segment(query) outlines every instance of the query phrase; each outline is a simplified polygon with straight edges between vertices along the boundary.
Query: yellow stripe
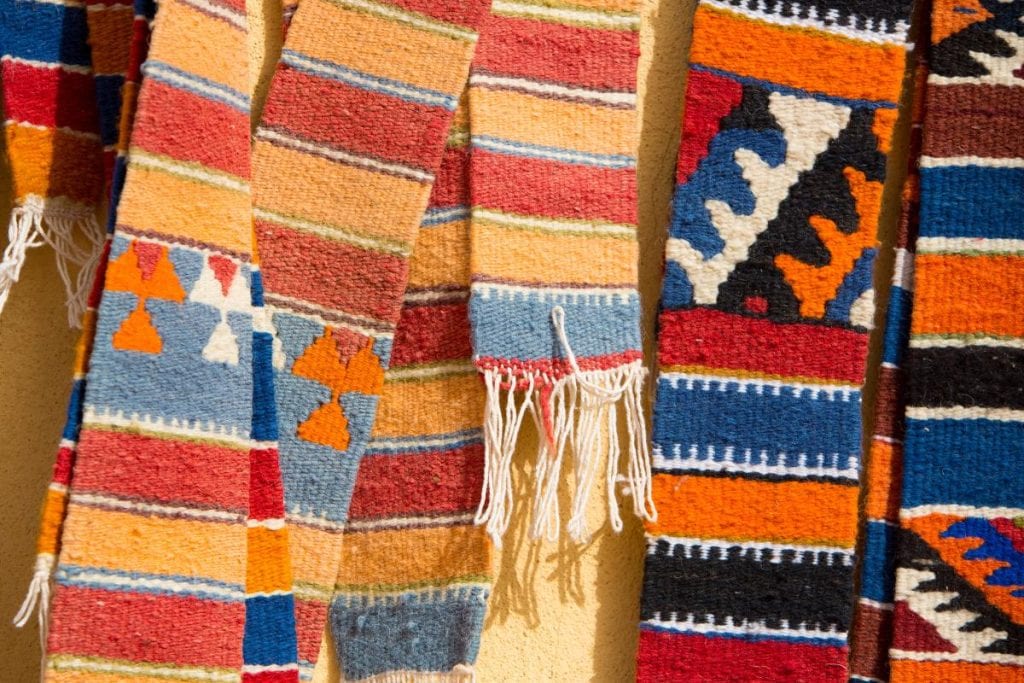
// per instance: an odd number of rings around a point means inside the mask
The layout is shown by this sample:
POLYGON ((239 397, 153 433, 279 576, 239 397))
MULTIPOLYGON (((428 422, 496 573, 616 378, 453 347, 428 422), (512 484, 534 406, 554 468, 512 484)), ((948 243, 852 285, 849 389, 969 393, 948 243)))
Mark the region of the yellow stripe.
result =
POLYGON ((247 60, 237 58, 238 54, 245 55, 248 49, 245 34, 228 23, 175 0, 162 2, 157 16, 150 55, 160 55, 161 60, 183 70, 211 81, 225 85, 241 93, 249 94, 250 88, 247 60))
POLYGON ((337 585, 352 586, 410 584, 424 581, 447 579, 463 576, 488 574, 490 570, 490 546, 486 532, 481 526, 456 526, 357 533, 346 533, 337 585))
POLYGON ((479 428, 483 418, 484 388, 476 373, 422 382, 386 382, 373 431, 373 437, 401 437, 443 433, 479 428))
POLYGON ((467 219, 420 230, 411 261, 408 287, 412 289, 450 285, 468 286, 470 281, 469 228, 467 219))

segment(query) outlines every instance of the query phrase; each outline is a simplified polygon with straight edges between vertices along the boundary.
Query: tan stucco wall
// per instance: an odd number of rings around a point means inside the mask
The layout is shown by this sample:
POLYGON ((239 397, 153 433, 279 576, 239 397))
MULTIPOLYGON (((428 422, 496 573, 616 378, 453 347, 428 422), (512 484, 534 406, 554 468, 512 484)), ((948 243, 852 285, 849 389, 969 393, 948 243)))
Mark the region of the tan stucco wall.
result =
MULTIPOLYGON (((587 548, 545 544, 535 545, 523 541, 524 517, 519 515, 504 550, 495 560, 497 576, 478 665, 480 683, 559 681, 625 682, 633 679, 643 552, 642 528, 630 518, 620 536, 602 529, 587 548)), ((37 676, 39 651, 35 626, 16 631, 8 622, 18 607, 31 572, 38 511, 61 430, 76 334, 66 328, 62 293, 50 252, 33 251, 0 323, 0 683, 31 681, 37 676)), ((639 166, 642 293, 645 298, 645 327, 649 356, 652 349, 653 314, 660 280, 662 244, 672 186, 694 0, 643 0, 642 49, 639 72, 641 124, 639 166)), ((263 57, 276 53, 279 27, 271 12, 263 23, 264 7, 277 7, 277 0, 250 0, 254 24, 252 54, 258 65, 256 91, 261 92, 271 68, 263 57)), ((888 243, 896 220, 895 184, 889 185, 882 232, 888 243)), ((591 498, 591 516, 595 523, 604 519, 603 491, 597 490, 591 498)), ((4 168, 0 173, 0 215, 7 216, 9 182, 4 168)), ((338 680, 329 656, 316 674, 318 682, 338 680)), ((892 265, 884 249, 879 282, 883 289, 892 265)), ((890 165, 892 181, 902 179, 903 160, 895 157, 890 165)))

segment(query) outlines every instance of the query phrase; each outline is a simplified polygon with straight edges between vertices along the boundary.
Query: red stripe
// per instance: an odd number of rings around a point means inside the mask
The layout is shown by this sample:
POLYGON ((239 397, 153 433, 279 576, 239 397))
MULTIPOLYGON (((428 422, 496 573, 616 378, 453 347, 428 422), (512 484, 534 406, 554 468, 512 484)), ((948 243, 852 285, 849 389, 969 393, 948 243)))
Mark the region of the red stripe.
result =
POLYGON ((299 680, 298 669, 286 671, 267 671, 256 673, 242 672, 242 683, 295 683, 299 680))
POLYGON ((245 512, 248 500, 248 452, 194 442, 163 439, 147 436, 85 428, 81 432, 74 476, 76 489, 169 503, 182 503, 245 512))
POLYGON ((847 677, 847 649, 843 647, 825 647, 802 643, 787 643, 775 641, 748 641, 734 638, 712 637, 641 630, 638 658, 637 681, 658 683, 703 681, 710 682, 787 682, 802 681, 818 683, 845 682, 847 677))
POLYGON ((443 144, 451 121, 451 113, 442 108, 422 105, 352 87, 337 81, 318 78, 286 67, 277 72, 263 115, 264 124, 286 134, 346 151, 431 171, 439 165, 443 144), (293 116, 296 111, 302 111, 302 116, 293 116))
POLYGON ((636 61, 639 54, 638 33, 631 31, 614 31, 577 27, 541 21, 491 17, 482 31, 486 37, 479 42, 474 60, 474 68, 492 73, 601 89, 634 92, 636 83, 636 61))
POLYGON ((472 187, 474 205, 521 214, 538 216, 600 220, 617 223, 635 224, 637 219, 636 186, 636 173, 634 169, 607 169, 518 156, 497 154, 480 149, 474 149, 470 159, 473 166, 472 187))
POLYGON ((802 323, 779 323, 706 308, 664 311, 660 317, 659 350, 659 364, 663 366, 681 365, 749 371, 773 375, 807 377, 850 382, 859 385, 864 381, 868 335, 848 329, 802 323))
POLYGON ((98 120, 94 101, 95 93, 91 76, 59 69, 40 68, 12 61, 3 61, 1 71, 3 84, 6 118, 49 128, 66 127, 76 131, 98 133, 98 120))
POLYGON ((462 26, 468 28, 476 28, 489 10, 490 0, 386 0, 386 4, 393 5, 408 10, 429 16, 441 21, 462 26))
MULTIPOLYGON (((474 360, 475 364, 480 370, 484 370, 497 368, 502 370, 513 369, 519 374, 534 374, 541 373, 550 375, 557 378, 566 375, 573 371, 567 360, 553 358, 540 360, 507 359, 491 357, 481 357, 474 360)), ((589 357, 577 357, 577 362, 581 370, 605 370, 625 365, 642 358, 642 353, 639 349, 620 353, 589 357)))
POLYGON ((469 320, 466 303, 444 305, 409 306, 402 309, 399 323, 396 332, 391 360, 392 367, 446 360, 468 358, 472 356, 469 320))
POLYGON ((282 480, 279 465, 279 454, 276 448, 268 449, 252 449, 250 456, 249 518, 256 520, 279 519, 284 518, 284 494, 282 480))
POLYGON ((322 634, 326 620, 328 607, 327 603, 295 598, 296 612, 297 648, 299 661, 316 663, 319 654, 322 634))
POLYGON ((375 518, 418 514, 456 513, 476 509, 482 484, 483 447, 480 443, 454 450, 402 455, 368 455, 361 459, 350 509, 350 519, 375 518))
POLYGON ((58 451, 56 460, 54 467, 52 481, 65 486, 69 486, 71 481, 71 474, 75 459, 76 452, 74 447, 61 447, 58 451))
POLYGON ((48 651, 52 654, 71 654, 143 662, 198 666, 242 667, 241 643, 245 613, 244 603, 203 600, 193 597, 142 594, 60 585, 54 599, 52 624, 48 641, 48 651))
POLYGON ((429 201, 429 207, 468 206, 470 202, 469 189, 469 148, 463 147, 446 149, 438 171, 429 201))
POLYGON ((146 119, 159 121, 159 125, 135 125, 132 134, 132 145, 152 153, 171 157, 176 160, 191 161, 244 178, 249 177, 249 144, 250 121, 246 113, 225 105, 151 79, 142 90, 138 110, 146 119), (204 123, 200 126, 196 125, 197 120, 204 123))
POLYGON ((353 314, 369 316, 381 320, 397 320, 407 278, 408 262, 403 258, 362 249, 343 243, 306 234, 263 221, 256 221, 256 230, 267 291, 353 314))

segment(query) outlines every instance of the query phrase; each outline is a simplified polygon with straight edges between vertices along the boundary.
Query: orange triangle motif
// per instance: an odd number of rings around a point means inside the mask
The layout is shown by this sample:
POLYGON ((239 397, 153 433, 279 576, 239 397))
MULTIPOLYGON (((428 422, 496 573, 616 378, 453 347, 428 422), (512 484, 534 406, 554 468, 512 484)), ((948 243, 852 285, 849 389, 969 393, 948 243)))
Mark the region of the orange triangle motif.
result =
POLYGON ((347 450, 351 438, 348 429, 348 421, 342 408, 337 401, 337 397, 332 395, 331 400, 315 409, 298 427, 297 433, 299 437, 307 441, 328 446, 340 451, 347 450))
POLYGON ((106 288, 111 291, 128 292, 138 297, 136 307, 122 323, 112 340, 114 349, 156 354, 162 352, 162 340, 146 308, 146 301, 151 298, 163 299, 180 303, 184 301, 185 294, 168 255, 167 246, 136 241, 130 243, 126 251, 109 265, 106 277, 106 288))
POLYGON ((992 18, 992 14, 982 6, 981 0, 934 0, 932 12, 932 43, 936 44, 974 24, 992 18))
POLYGON ((113 336, 113 347, 119 350, 158 354, 162 352, 162 340, 153 324, 150 316, 144 307, 144 300, 139 298, 139 304, 124 321, 118 330, 113 336))

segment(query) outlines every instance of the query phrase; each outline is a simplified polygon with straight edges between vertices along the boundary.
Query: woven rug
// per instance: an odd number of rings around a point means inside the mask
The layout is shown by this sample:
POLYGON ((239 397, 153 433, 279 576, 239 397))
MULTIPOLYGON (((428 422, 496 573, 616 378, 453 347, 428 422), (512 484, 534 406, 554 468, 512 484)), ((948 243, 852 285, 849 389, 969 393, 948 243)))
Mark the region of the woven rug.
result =
POLYGON ((905 446, 892 640, 890 652, 892 681, 1016 681, 1024 677, 1024 414, 1024 321, 1019 312, 1024 294, 1024 224, 1024 147, 1020 133, 1024 128, 1024 2, 936 2, 931 19, 931 50, 920 166, 920 231, 914 270, 913 315, 905 366, 908 379, 905 446))
POLYGON ((654 420, 654 495, 659 521, 649 525, 641 614, 638 679, 648 681, 732 680, 841 681, 847 678, 847 634, 850 629, 861 449, 861 385, 864 380, 868 333, 873 321, 872 268, 886 165, 903 78, 910 3, 791 2, 701 1, 696 14, 659 325, 659 375, 654 420))

